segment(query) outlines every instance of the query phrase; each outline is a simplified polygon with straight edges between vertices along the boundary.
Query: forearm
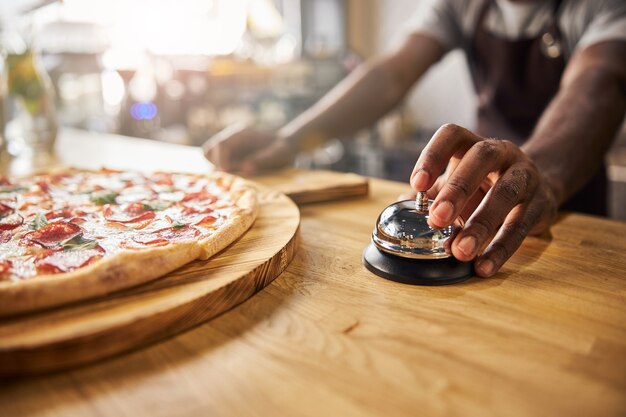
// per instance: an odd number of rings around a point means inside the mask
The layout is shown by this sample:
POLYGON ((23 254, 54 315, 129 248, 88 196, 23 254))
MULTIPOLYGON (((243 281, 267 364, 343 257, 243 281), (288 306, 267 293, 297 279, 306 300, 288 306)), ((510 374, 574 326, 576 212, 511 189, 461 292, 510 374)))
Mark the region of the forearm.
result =
POLYGON ((393 76, 387 67, 385 60, 368 64, 364 64, 312 107, 281 129, 280 134, 284 136, 307 140, 323 140, 330 137, 346 135, 368 126, 399 103, 403 95, 397 86, 393 76))
POLYGON ((350 134, 370 125, 399 104, 410 88, 429 67, 443 55, 443 49, 435 40, 422 36, 414 36, 407 39, 405 43, 393 53, 363 65, 336 87, 316 104, 284 127, 279 132, 279 136, 298 143, 302 147, 314 146, 328 138, 350 134))
POLYGON ((563 203, 586 183, 598 168, 620 126, 626 111, 626 101, 623 84, 620 79, 602 69, 594 69, 580 74, 568 82, 560 91, 544 113, 531 137, 523 149, 531 158, 550 185, 559 205, 563 203))

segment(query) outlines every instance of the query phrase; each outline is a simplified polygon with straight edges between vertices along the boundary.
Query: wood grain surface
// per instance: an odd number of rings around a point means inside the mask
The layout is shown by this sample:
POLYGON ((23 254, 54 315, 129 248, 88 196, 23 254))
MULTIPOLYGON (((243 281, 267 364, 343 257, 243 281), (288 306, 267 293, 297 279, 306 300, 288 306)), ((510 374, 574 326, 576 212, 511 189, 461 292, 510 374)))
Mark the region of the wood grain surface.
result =
POLYGON ((369 184, 368 178, 351 173, 341 173, 319 170, 314 171, 291 168, 268 175, 251 177, 254 181, 286 194, 298 205, 323 202, 363 196, 368 194, 369 184))
POLYGON ((6 381, 0 386, 0 415, 15 416, 382 416, 625 416, 626 408, 626 223, 575 214, 562 214, 547 236, 528 238, 497 276, 443 287, 413 287, 385 280, 366 271, 360 259, 378 213, 406 189, 408 185, 371 179, 368 197, 301 206, 300 246, 291 264, 270 285, 247 301, 208 322, 164 342, 87 367, 54 375, 6 381))
POLYGON ((209 319, 237 305, 262 289, 284 270, 293 257, 297 244, 297 232, 299 224, 299 209, 285 196, 262 187, 259 190, 259 213, 256 222, 244 236, 220 253, 207 261, 195 261, 153 282, 98 299, 18 317, 0 319, 0 377, 31 374, 69 368, 128 350, 138 348, 178 333, 209 319))

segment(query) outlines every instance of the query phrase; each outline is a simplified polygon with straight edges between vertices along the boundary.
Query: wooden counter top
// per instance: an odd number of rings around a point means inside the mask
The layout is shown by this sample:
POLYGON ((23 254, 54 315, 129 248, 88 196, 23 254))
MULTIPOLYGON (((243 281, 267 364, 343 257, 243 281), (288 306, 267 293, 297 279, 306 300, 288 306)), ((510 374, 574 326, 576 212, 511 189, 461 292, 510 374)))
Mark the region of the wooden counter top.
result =
MULTIPOLYGON (((77 370, 16 381, 4 381, 0 387, 0 415, 9 416, 278 416, 626 416, 626 223, 573 214, 562 214, 551 230, 551 237, 529 238, 497 276, 443 287, 414 287, 387 281, 368 272, 361 264, 361 256, 378 213, 408 186, 398 183, 372 179, 369 197, 302 206, 301 244, 294 260, 272 284, 243 304, 209 322, 169 340, 138 351, 77 370)), ((154 147, 154 155, 168 155, 163 159, 141 160, 141 164, 158 169, 202 168, 206 165, 197 149, 159 145, 153 142, 105 140, 108 136, 84 138, 86 149, 99 148, 98 152, 83 155, 81 149, 65 147, 82 142, 75 131, 59 141, 60 155, 78 155, 82 166, 99 167, 105 155, 119 155, 125 162, 139 157, 124 150, 142 153, 142 145, 154 147)))

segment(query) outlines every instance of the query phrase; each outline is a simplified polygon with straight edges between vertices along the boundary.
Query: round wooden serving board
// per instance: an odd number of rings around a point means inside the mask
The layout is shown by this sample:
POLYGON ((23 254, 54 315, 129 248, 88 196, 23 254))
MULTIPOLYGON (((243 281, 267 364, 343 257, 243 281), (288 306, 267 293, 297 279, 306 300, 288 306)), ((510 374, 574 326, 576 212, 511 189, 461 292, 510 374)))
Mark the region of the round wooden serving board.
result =
POLYGON ((102 298, 28 315, 0 320, 0 377, 41 373, 69 368, 150 344, 188 329, 238 305, 265 287, 284 270, 293 257, 297 246, 300 215, 297 206, 284 195, 264 189, 259 189, 259 213, 254 225, 246 234, 223 251, 207 261, 195 261, 153 282, 102 298))

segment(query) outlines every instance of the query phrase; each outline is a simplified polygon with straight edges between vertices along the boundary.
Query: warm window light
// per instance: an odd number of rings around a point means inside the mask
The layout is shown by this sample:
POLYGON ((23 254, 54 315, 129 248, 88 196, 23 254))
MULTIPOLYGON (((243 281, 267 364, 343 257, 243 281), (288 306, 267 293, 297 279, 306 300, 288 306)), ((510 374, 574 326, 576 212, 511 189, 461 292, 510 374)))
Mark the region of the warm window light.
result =
POLYGON ((105 65, 110 68, 120 67, 135 67, 134 58, 145 51, 157 55, 225 55, 234 52, 240 44, 247 27, 259 38, 276 38, 284 33, 284 21, 271 0, 94 0, 65 0, 57 14, 62 20, 88 22, 96 23, 105 28, 110 41, 111 49, 105 58, 105 65))
POLYGON ((256 0, 249 3, 248 24, 252 32, 259 38, 275 38, 281 35, 284 31, 284 23, 282 17, 275 7, 271 0, 256 0))
POLYGON ((103 97, 105 104, 111 107, 115 107, 121 104, 125 94, 125 88, 123 79, 116 71, 110 70, 106 70, 101 73, 102 91, 103 97))

